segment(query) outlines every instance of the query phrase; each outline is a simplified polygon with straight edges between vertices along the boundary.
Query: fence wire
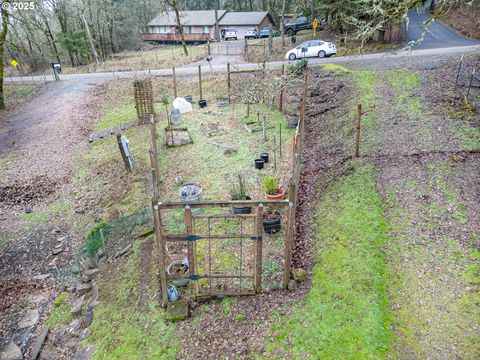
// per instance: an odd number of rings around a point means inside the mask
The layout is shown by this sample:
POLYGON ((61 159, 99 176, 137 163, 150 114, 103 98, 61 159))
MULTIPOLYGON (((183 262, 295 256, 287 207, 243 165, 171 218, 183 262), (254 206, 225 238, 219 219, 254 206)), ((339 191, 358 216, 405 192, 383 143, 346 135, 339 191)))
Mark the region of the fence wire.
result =
POLYGON ((465 96, 466 100, 473 104, 479 111, 480 107, 480 69, 477 69, 477 66, 471 57, 465 58, 463 54, 458 64, 455 81, 457 86, 462 94, 465 96))

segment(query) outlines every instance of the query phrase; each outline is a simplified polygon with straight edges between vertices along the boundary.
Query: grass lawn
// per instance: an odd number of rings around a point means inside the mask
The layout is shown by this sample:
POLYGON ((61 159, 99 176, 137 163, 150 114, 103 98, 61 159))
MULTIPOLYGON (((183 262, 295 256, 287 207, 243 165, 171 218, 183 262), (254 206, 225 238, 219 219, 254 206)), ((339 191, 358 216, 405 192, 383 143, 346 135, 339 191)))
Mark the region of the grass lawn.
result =
POLYGON ((390 330, 391 317, 387 295, 388 275, 384 260, 382 247, 387 241, 386 235, 387 225, 383 217, 382 200, 377 192, 373 178, 373 167, 358 161, 353 174, 339 178, 329 186, 322 201, 318 204, 312 222, 315 230, 316 264, 313 271, 313 284, 309 293, 303 301, 295 306, 288 318, 278 318, 277 324, 273 328, 274 336, 267 345, 270 358, 349 359, 376 359, 383 358, 393 335, 390 330))
POLYGON ((8 84, 4 84, 4 95, 6 106, 7 106, 19 103, 26 102, 34 95, 38 88, 36 85, 24 84, 18 84, 12 85, 8 84))
POLYGON ((170 46, 159 46, 156 50, 140 51, 127 51, 111 55, 104 61, 100 65, 96 67, 92 64, 76 67, 69 67, 65 66, 63 71, 65 74, 74 73, 105 72, 142 70, 166 68, 174 66, 179 67, 183 65, 201 60, 205 57, 205 49, 204 45, 192 46, 188 45, 188 56, 184 56, 182 45, 172 45, 170 46))

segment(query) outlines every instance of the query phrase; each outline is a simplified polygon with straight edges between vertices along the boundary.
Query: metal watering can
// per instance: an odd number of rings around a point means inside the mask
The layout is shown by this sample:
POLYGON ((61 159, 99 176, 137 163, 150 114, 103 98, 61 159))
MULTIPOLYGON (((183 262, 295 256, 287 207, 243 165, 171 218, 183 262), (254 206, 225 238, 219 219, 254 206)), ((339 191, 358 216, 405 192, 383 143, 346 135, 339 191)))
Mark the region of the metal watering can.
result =
POLYGON ((180 296, 175 286, 173 285, 169 285, 167 289, 167 297, 169 302, 172 302, 177 301, 180 297, 180 296))

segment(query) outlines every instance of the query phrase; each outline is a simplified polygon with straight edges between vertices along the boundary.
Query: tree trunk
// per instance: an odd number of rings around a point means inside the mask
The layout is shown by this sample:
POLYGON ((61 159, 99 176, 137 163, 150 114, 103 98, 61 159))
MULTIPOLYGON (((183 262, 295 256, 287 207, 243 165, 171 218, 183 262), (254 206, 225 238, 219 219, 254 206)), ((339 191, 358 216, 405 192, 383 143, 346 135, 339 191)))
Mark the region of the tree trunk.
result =
POLYGON ((188 52, 185 40, 184 35, 183 27, 181 23, 180 16, 177 3, 176 0, 173 0, 170 4, 174 10, 175 11, 177 27, 180 35, 182 44, 183 50, 185 56, 188 56, 188 52))
MULTIPOLYGON (((3 6, 1 11, 2 17, 2 29, 0 32, 0 110, 5 109, 4 90, 3 91, 4 83, 4 67, 3 65, 4 49, 8 28, 8 15, 9 17, 8 11, 3 9, 3 6)), ((5 1, 2 1, 2 5, 5 1)))

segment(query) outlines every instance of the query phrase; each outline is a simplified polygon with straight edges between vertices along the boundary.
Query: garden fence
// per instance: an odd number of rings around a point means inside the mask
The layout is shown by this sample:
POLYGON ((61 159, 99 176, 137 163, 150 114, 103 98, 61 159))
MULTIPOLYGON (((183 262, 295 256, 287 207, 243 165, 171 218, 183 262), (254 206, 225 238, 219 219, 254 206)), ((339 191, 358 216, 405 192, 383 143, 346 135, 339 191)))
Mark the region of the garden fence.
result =
POLYGON ((480 109, 480 68, 478 71, 474 64, 471 63, 468 58, 466 58, 462 55, 457 67, 456 76, 456 84, 460 91, 465 97, 465 99, 474 105, 478 109, 480 109))

